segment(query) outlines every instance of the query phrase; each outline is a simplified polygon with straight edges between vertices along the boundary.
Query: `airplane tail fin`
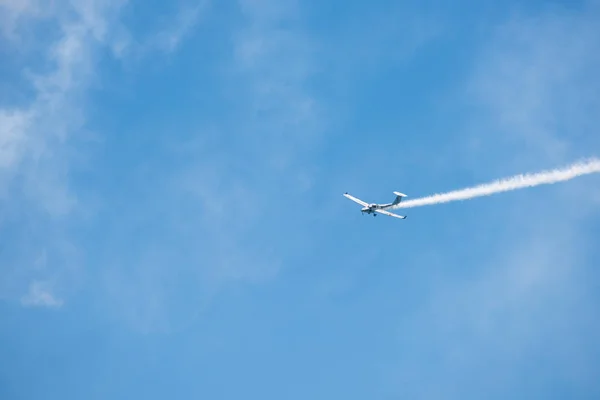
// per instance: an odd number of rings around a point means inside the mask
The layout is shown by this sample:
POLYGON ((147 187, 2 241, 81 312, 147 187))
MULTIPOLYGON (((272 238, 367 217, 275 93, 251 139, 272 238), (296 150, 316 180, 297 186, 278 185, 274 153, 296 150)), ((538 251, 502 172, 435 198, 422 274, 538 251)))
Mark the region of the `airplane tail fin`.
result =
POLYGON ((396 195, 396 197, 392 204, 395 205, 400 203, 403 197, 407 197, 408 196, 404 194, 396 191, 392 192, 396 195))

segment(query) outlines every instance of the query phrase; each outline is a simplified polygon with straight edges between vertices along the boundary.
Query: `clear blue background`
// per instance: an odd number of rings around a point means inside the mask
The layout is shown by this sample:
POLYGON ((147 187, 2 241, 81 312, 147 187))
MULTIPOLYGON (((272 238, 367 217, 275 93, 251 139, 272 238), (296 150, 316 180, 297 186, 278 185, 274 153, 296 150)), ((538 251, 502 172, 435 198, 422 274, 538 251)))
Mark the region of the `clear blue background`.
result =
POLYGON ((403 210, 408 219, 361 216, 360 207, 341 196, 345 190, 369 202, 390 202, 396 189, 413 198, 477 184, 515 174, 563 166, 583 157, 600 156, 600 3, 596 1, 315 1, 261 0, 176 2, 79 0, 51 2, 0 1, 0 399, 333 399, 600 399, 600 246, 600 179, 595 176, 463 202, 403 210))

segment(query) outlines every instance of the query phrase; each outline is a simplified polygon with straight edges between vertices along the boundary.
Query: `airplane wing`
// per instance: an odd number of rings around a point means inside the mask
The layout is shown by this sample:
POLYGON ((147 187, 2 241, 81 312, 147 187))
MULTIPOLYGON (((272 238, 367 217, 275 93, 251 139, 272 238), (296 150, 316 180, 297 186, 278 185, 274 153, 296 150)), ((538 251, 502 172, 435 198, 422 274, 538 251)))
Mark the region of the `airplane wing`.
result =
POLYGON ((381 209, 375 209, 374 211, 382 214, 394 217, 401 219, 405 219, 407 217, 405 216, 401 216, 381 209))
POLYGON ((344 193, 343 195, 347 198, 365 207, 369 204, 355 197, 348 194, 349 193, 344 193))

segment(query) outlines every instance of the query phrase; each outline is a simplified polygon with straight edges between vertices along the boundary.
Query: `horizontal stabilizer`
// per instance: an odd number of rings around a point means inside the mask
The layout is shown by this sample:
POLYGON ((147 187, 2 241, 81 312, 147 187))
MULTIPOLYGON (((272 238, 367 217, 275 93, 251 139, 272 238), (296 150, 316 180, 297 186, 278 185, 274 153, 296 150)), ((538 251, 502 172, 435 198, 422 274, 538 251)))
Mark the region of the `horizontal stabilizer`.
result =
POLYGON ((403 197, 407 197, 407 195, 396 191, 392 192, 397 196, 403 197))

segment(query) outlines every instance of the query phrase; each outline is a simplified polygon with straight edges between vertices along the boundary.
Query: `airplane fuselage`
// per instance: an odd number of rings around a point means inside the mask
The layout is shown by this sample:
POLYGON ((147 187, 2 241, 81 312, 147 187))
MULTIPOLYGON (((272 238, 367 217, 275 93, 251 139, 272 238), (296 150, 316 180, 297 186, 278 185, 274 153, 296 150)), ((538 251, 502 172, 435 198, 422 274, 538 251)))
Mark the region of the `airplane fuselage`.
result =
POLYGON ((374 214, 376 209, 384 209, 388 208, 394 204, 389 203, 391 204, 370 204, 367 206, 362 208, 361 211, 362 213, 373 214, 374 214))

